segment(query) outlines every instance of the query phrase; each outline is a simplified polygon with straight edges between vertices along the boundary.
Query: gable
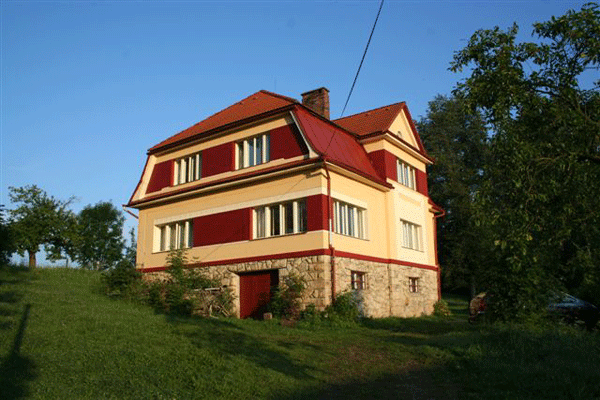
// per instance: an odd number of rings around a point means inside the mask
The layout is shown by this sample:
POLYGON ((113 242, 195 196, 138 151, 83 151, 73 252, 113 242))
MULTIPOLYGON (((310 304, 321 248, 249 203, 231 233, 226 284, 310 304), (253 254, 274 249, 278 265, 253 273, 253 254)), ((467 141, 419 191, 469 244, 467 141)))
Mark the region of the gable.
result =
POLYGON ((419 149, 419 142, 416 136, 416 131, 413 131, 411 124, 408 119, 405 111, 401 110, 389 126, 388 131, 396 135, 401 139, 414 148, 419 149))

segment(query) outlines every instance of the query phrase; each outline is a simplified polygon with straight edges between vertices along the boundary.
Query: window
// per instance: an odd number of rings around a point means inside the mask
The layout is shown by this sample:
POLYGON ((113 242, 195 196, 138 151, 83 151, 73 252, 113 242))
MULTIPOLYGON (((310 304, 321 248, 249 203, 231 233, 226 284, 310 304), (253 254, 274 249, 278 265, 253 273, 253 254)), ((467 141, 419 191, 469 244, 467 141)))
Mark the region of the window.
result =
POLYGON ((269 134, 264 134, 246 139, 237 143, 237 168, 239 169, 261 164, 269 161, 270 145, 270 139, 269 134))
POLYGON ((201 179, 201 166, 202 162, 201 153, 196 153, 196 154, 189 156, 181 158, 175 161, 174 172, 174 181, 175 185, 182 184, 201 179))
POLYGON ((334 200, 334 232, 341 234, 359 238, 365 238, 364 219, 365 210, 341 201, 334 200))
POLYGON ((191 219, 186 221, 181 221, 165 225, 158 226, 160 241, 158 251, 164 251, 178 249, 189 248, 193 247, 193 224, 191 219))
POLYGON ((418 293, 419 291, 419 278, 411 277, 409 277, 409 283, 408 281, 409 287, 409 292, 412 293, 418 293))
POLYGON ((415 168, 411 166, 400 160, 398 160, 397 167, 397 177, 399 183, 412 189, 416 189, 415 168))
POLYGON ((366 274, 363 272, 355 271, 351 271, 351 286, 353 290, 359 290, 366 289, 366 278, 365 280, 366 274))
POLYGON ((304 199, 302 199, 255 208, 254 213, 254 238, 261 238, 306 232, 307 222, 306 204, 304 199))
POLYGON ((416 250, 422 250, 421 231, 421 226, 402 220, 401 219, 402 237, 402 247, 411 249, 416 250))

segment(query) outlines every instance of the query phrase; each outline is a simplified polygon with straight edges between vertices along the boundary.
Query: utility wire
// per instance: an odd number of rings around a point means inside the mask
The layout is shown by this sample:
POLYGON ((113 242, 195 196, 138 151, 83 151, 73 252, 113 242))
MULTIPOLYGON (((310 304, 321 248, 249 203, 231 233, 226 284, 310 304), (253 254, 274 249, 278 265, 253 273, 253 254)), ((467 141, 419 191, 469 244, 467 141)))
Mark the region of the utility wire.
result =
POLYGON ((372 37, 378 20, 380 14, 384 3, 384 0, 382 0, 380 4, 379 10, 376 18, 370 35, 366 46, 359 66, 348 96, 340 117, 340 119, 343 115, 352 93, 359 74, 361 68, 363 63, 372 37))

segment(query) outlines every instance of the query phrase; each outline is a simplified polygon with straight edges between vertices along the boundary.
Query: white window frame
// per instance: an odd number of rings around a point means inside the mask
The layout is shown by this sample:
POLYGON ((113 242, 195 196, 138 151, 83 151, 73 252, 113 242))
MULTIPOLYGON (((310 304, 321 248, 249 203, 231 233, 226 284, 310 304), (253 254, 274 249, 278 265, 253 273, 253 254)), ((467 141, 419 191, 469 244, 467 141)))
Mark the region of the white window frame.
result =
POLYGON ((397 179, 399 183, 411 189, 416 190, 416 169, 412 166, 398 158, 397 163, 397 179))
POLYGON ((201 152, 198 152, 189 156, 183 157, 175 160, 174 165, 174 185, 178 185, 183 184, 201 179, 202 169, 202 159, 201 152))
POLYGON ((365 272, 361 271, 353 271, 355 270, 351 271, 351 288, 354 290, 363 290, 367 288, 367 275, 365 272))
POLYGON ((295 200, 272 204, 254 208, 253 217, 253 238, 258 239, 302 233, 307 231, 306 199, 295 200))
POLYGON ((402 220, 401 219, 402 243, 402 247, 405 248, 414 250, 423 251, 422 228, 421 226, 408 221, 402 220))
POLYGON ((237 169, 245 168, 266 163, 270 161, 270 135, 267 133, 244 139, 236 144, 236 161, 237 169))
POLYGON ((365 225, 366 210, 348 203, 337 200, 334 200, 333 205, 334 222, 333 231, 336 233, 357 238, 364 239, 366 238, 365 225))
POLYGON ((419 280, 421 280, 417 277, 409 277, 408 280, 408 287, 409 293, 419 293, 419 280))
POLYGON ((157 236, 156 249, 158 252, 189 248, 193 247, 193 220, 184 220, 162 225, 157 225, 155 231, 157 236))

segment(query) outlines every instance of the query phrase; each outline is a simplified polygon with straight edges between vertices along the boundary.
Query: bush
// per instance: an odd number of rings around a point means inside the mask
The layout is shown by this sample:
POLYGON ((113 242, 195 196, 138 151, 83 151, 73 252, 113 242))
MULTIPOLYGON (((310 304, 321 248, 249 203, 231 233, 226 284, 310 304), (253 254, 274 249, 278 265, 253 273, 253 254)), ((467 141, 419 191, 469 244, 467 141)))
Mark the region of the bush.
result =
POLYGON ((133 285, 140 281, 141 274, 138 272, 133 264, 127 260, 121 260, 116 266, 104 272, 103 277, 103 281, 105 285, 107 293, 112 296, 117 296, 124 297, 131 294, 133 285))
POLYGON ((434 305, 433 315, 441 317, 447 317, 452 315, 451 311, 450 310, 446 301, 439 299, 434 305))
POLYGON ((204 315, 213 315, 212 310, 218 310, 213 314, 222 315, 230 315, 233 303, 233 295, 229 289, 222 289, 216 294, 199 294, 198 290, 220 287, 220 281, 208 278, 200 269, 185 269, 187 258, 184 250, 178 249, 170 252, 167 258, 169 279, 165 281, 150 283, 148 291, 148 303, 153 306, 167 313, 181 315, 191 315, 200 309, 204 310, 204 315))
POLYGON ((357 320, 362 314, 362 299, 360 291, 347 291, 336 296, 335 301, 331 305, 327 307, 325 311, 328 316, 344 320, 353 321, 357 320))
POLYGON ((302 299, 306 286, 305 280, 299 276, 291 274, 284 278, 284 281, 280 287, 274 294, 269 307, 272 313, 276 316, 289 319, 297 319, 300 317, 302 305, 302 299))

